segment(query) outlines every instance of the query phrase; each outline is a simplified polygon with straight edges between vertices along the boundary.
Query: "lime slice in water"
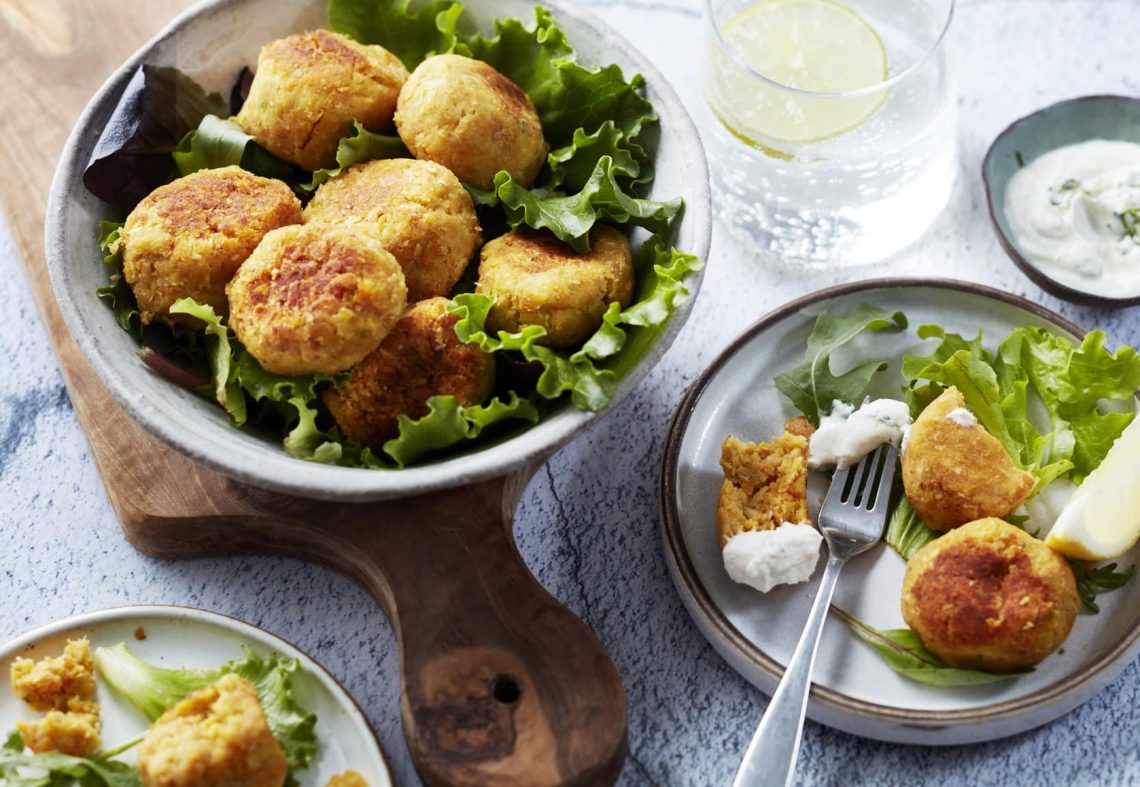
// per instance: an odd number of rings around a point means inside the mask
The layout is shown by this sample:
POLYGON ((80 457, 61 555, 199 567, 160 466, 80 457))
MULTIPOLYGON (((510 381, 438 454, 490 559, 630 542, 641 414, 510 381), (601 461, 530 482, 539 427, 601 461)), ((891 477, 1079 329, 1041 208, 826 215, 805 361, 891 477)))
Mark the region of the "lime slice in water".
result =
MULTIPOLYGON (((876 30, 854 10, 834 0, 761 0, 738 13, 722 26, 722 37, 738 59, 773 82, 813 93, 841 93, 877 85, 888 77, 887 52, 876 30)), ((836 98, 813 97, 769 85, 723 57, 714 59, 712 78, 718 98, 717 113, 734 134, 758 146, 770 142, 801 144, 833 138, 862 124, 878 110, 886 98, 886 90, 863 96, 836 98)))

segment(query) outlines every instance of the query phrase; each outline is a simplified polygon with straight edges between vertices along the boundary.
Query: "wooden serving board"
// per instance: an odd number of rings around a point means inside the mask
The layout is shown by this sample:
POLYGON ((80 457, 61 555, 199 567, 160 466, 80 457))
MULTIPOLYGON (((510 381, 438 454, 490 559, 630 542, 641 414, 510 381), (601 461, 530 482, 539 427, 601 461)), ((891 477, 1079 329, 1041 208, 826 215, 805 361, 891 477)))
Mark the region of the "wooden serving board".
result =
POLYGON ((391 621, 401 649, 402 722, 415 765, 426 784, 595 784, 615 781, 625 758, 626 708, 620 678, 594 634, 536 583, 518 555, 511 532, 512 512, 533 469, 443 494, 376 504, 333 504, 283 496, 241 484, 203 468, 147 435, 109 398, 64 325, 46 274, 43 244, 44 214, 51 177, 70 130, 97 86, 139 46, 192 2, 181 0, 1 0, 0 5, 0 70, 4 75, 0 121, 0 201, 25 264, 27 278, 56 351, 73 404, 127 539, 141 552, 160 558, 185 558, 232 553, 275 553, 321 562, 353 577, 373 594, 391 621))

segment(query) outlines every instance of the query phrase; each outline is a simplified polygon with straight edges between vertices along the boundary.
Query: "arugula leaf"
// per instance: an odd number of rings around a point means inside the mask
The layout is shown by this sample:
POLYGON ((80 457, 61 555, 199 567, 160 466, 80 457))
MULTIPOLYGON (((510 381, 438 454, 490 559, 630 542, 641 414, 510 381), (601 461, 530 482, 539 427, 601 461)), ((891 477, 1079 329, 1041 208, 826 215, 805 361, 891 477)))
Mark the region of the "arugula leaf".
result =
POLYGON ((450 52, 456 45, 456 28, 464 7, 461 3, 442 0, 426 3, 413 12, 409 8, 412 0, 328 0, 328 26, 335 32, 346 35, 361 43, 381 45, 401 59, 408 70, 412 70, 430 55, 450 52))
POLYGON ((845 622, 856 636, 879 653, 892 669, 903 676, 928 685, 947 687, 983 685, 1029 674, 1032 670, 999 674, 981 671, 949 667, 928 650, 910 629, 881 630, 874 628, 833 605, 830 610, 845 622))
POLYGON ((1116 571, 1118 564, 1114 562, 1100 567, 1095 567, 1083 562, 1070 560, 1069 563, 1077 583, 1077 592, 1083 604, 1091 613, 1096 614, 1101 610, 1095 600, 1096 596, 1104 592, 1109 592, 1123 587, 1134 576, 1136 565, 1129 566, 1127 570, 1116 571))
POLYGON ((902 494, 889 518, 884 541, 907 561, 921 548, 942 534, 931 528, 922 521, 906 496, 902 494))
POLYGON ((284 752, 291 773, 308 767, 316 754, 318 745, 315 732, 316 716, 302 707, 296 699, 294 681, 300 670, 299 662, 274 653, 262 658, 243 645, 243 659, 231 661, 214 670, 186 668, 176 669, 158 667, 135 656, 123 642, 95 650, 94 659, 98 672, 114 690, 151 722, 188 694, 209 685, 227 673, 234 673, 246 678, 254 685, 269 726, 284 752))
POLYGON ((539 326, 527 326, 514 333, 500 331, 495 338, 486 333, 485 322, 494 302, 490 296, 472 293, 457 295, 447 311, 460 317, 454 329, 462 342, 478 344, 484 352, 519 352, 526 361, 539 363, 544 368, 536 384, 536 393, 547 399, 555 399, 569 391, 575 407, 595 411, 604 408, 612 399, 618 377, 635 364, 677 306, 687 297, 689 291, 683 279, 704 264, 694 256, 672 249, 666 250, 660 238, 656 236, 639 248, 636 263, 639 286, 634 301, 624 310, 617 304, 611 304, 598 331, 576 352, 557 351, 536 343, 547 332, 539 326))
POLYGON ((204 169, 211 169, 234 165, 260 176, 282 180, 292 184, 302 180, 302 171, 296 167, 274 156, 261 146, 234 121, 207 114, 198 126, 181 140, 172 155, 182 176, 204 169))
POLYGON ((77 783, 87 787, 142 787, 142 782, 137 770, 127 763, 96 758, 91 759, 62 754, 58 752, 30 753, 25 754, 25 745, 22 737, 18 731, 13 731, 0 749, 0 783, 8 787, 53 787, 77 783))
POLYGON ((92 194, 124 211, 129 210, 154 189, 170 181, 177 173, 169 154, 186 134, 196 127, 205 115, 226 113, 226 102, 221 96, 205 91, 182 72, 174 68, 143 64, 134 74, 98 140, 89 163, 83 174, 84 185, 92 194))
POLYGON ((822 413, 830 411, 834 400, 853 404, 861 399, 875 374, 887 368, 887 361, 868 361, 837 377, 831 371, 830 360, 833 353, 866 331, 901 330, 907 327, 907 317, 900 311, 891 312, 866 304, 861 304, 846 316, 837 316, 825 311, 818 316, 808 339, 803 363, 776 376, 773 381, 776 386, 809 421, 817 426, 822 413))
POLYGON ((330 179, 339 175, 346 169, 356 164, 378 159, 411 157, 399 136, 378 134, 369 131, 358 121, 353 120, 348 134, 339 141, 336 156, 337 167, 330 169, 321 169, 314 172, 310 182, 301 186, 306 191, 314 191, 321 185, 330 179))

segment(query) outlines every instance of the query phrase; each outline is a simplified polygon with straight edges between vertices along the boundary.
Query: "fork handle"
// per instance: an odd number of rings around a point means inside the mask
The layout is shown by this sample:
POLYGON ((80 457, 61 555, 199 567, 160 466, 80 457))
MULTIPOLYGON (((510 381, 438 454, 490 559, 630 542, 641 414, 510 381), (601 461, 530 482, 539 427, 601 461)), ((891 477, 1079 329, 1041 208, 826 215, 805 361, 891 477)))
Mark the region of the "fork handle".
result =
POLYGON ((831 553, 804 630, 775 693, 749 745, 733 782, 733 787, 785 787, 793 782, 811 682, 811 677, 819 640, 840 571, 847 559, 831 553))

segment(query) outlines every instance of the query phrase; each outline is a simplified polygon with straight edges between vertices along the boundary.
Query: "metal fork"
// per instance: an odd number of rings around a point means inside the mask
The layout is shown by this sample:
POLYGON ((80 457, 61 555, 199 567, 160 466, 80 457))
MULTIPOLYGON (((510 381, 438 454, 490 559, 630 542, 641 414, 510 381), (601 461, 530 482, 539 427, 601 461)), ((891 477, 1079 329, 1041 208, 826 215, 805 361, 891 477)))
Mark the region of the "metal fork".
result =
POLYGON ((774 695, 747 750, 732 787, 784 787, 793 783, 814 663, 820 636, 840 570, 850 557, 868 550, 881 539, 885 525, 898 457, 896 449, 890 445, 883 445, 863 458, 857 465, 836 472, 819 514, 818 526, 828 546, 829 556, 812 608, 800 639, 774 695))

